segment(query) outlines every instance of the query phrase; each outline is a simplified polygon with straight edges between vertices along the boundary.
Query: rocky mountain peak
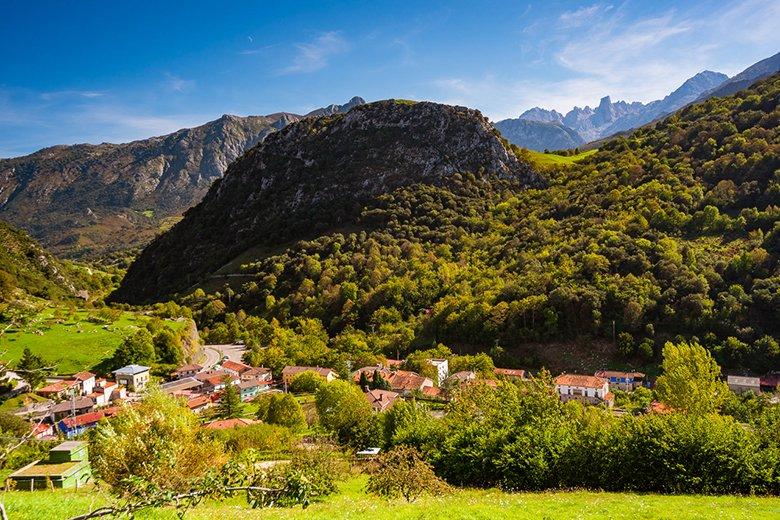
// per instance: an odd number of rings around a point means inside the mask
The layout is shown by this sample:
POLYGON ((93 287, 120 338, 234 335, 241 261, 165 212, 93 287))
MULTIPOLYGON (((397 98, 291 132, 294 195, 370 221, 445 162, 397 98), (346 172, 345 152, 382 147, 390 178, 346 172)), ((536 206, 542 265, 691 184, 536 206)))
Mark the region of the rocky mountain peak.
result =
POLYGON ((475 110, 432 103, 388 100, 357 106, 348 112, 319 118, 307 117, 271 135, 232 164, 222 179, 214 185, 201 203, 186 213, 184 220, 147 247, 130 269, 115 299, 126 301, 143 301, 182 290, 251 247, 271 247, 315 233, 356 225, 362 209, 370 206, 377 198, 398 188, 418 183, 449 185, 458 173, 472 173, 478 176, 494 175, 529 185, 542 185, 540 177, 503 145, 489 121, 475 110))

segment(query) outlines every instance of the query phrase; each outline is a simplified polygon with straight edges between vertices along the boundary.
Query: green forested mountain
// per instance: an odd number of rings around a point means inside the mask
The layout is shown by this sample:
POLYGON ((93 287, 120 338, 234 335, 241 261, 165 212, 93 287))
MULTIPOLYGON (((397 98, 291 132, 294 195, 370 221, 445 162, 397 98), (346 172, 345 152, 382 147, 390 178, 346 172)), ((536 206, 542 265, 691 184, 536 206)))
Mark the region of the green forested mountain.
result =
MULTIPOLYGON (((304 167, 284 190, 267 191, 277 164, 268 144, 245 155, 187 218, 143 253, 115 298, 136 301, 160 297, 185 287, 185 272, 202 279, 252 244, 266 245, 242 256, 245 282, 210 298, 197 294, 185 300, 199 308, 200 321, 216 339, 278 344, 286 356, 299 362, 325 363, 334 357, 403 353, 439 342, 488 349, 575 339, 586 350, 593 341, 612 341, 614 332, 619 353, 635 363, 650 360, 667 337, 695 336, 727 366, 766 370, 780 368, 780 244, 779 75, 732 96, 691 106, 650 127, 606 143, 598 152, 572 167, 546 170, 540 182, 530 172, 499 176, 500 168, 478 168, 486 159, 457 161, 457 146, 444 154, 455 167, 442 183, 403 170, 406 181, 373 185, 370 195, 355 199, 342 183, 344 163, 321 162, 313 178, 304 167), (317 349, 302 349, 291 338, 296 334, 317 338, 317 349), (327 181, 333 183, 341 196, 316 197, 327 181), (352 213, 341 201, 360 202, 362 210, 352 213), (202 269, 192 265, 213 254, 202 269), (322 219, 329 207, 338 218, 322 219), (307 231, 311 240, 293 242, 307 231)), ((331 126, 346 116, 291 126, 274 136, 277 141, 297 133, 308 136, 308 150, 324 150, 331 126)), ((388 147, 373 153, 371 137, 356 141, 349 162, 380 161, 388 147)), ((404 134, 420 133, 419 142, 453 134, 453 119, 444 133, 435 124, 408 128, 404 134)), ((522 153, 488 148, 497 158, 492 164, 513 164, 522 153)), ((286 148, 285 162, 310 160, 286 148)), ((372 178, 383 178, 387 162, 371 170, 372 178)), ((399 135, 380 132, 381 143, 399 135)))
POLYGON ((65 296, 72 296, 76 291, 73 274, 56 259, 25 233, 12 227, 0 220, 0 302, 13 299, 17 296, 31 295, 46 298, 56 299, 65 296))

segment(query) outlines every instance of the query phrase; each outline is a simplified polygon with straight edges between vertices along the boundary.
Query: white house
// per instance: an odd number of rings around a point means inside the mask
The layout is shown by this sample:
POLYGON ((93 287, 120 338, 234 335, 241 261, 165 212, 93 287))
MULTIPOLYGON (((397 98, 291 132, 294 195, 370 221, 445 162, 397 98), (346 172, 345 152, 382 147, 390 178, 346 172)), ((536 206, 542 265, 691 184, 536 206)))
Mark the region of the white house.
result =
POLYGON ((562 401, 577 400, 594 404, 606 403, 611 407, 613 403, 613 396, 609 390, 609 382, 605 379, 599 377, 574 374, 563 374, 556 377, 554 381, 556 389, 562 401))
POLYGON ((126 387, 131 391, 138 392, 143 390, 149 381, 150 373, 150 367, 132 364, 113 371, 116 382, 126 387))

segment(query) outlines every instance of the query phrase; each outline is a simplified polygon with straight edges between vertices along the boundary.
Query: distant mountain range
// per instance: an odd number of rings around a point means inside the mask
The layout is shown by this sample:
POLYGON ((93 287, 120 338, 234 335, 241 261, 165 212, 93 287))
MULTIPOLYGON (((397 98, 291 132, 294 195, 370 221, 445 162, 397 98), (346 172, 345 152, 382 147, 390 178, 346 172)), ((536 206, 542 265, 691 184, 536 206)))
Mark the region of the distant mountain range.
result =
POLYGON ((780 70, 780 52, 749 67, 732 78, 721 73, 705 70, 688 79, 677 89, 662 99, 648 103, 619 101, 614 103, 609 96, 603 97, 597 107, 575 107, 566 114, 537 107, 529 109, 516 118, 499 121, 495 125, 509 141, 517 145, 535 150, 571 148, 644 125, 671 113, 693 102, 702 101, 711 97, 730 95, 780 70), (535 125, 525 124, 519 121, 531 121, 535 125))
POLYGON ((215 179, 220 178, 230 163, 268 135, 304 118, 344 112, 365 102, 362 98, 355 97, 343 105, 331 105, 303 115, 281 112, 264 116, 243 117, 228 115, 195 128, 183 129, 168 135, 122 144, 84 144, 50 147, 24 157, 0 160, 0 218, 25 229, 56 254, 70 256, 92 255, 144 245, 203 197, 215 179))

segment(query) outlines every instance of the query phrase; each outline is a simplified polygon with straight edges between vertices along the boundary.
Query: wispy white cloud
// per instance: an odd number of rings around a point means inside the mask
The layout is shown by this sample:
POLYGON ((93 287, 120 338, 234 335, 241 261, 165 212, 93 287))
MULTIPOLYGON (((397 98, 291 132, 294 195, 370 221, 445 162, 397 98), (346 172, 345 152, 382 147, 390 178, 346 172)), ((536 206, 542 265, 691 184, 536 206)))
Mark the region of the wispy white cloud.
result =
POLYGON ((780 3, 775 0, 736 0, 713 9, 711 4, 684 9, 678 8, 640 18, 632 17, 624 4, 618 7, 596 4, 556 15, 552 21, 537 20, 522 30, 525 40, 538 36, 535 48, 520 46, 528 66, 543 66, 555 72, 547 75, 527 75, 520 80, 509 71, 478 76, 457 76, 441 78, 433 83, 444 101, 477 107, 493 120, 516 116, 527 108, 541 106, 566 112, 574 106, 595 105, 603 95, 611 95, 613 100, 640 101, 646 102, 661 98, 676 88, 686 79, 707 68, 733 74, 768 54, 757 53, 755 60, 734 49, 763 48, 775 53, 780 44, 780 33, 776 29, 776 20, 780 19, 780 3), (722 55, 728 55, 737 60, 732 67, 722 55))
POLYGON ((336 31, 329 31, 318 35, 315 39, 310 42, 296 44, 296 54, 292 60, 291 64, 279 71, 280 74, 292 74, 311 73, 326 67, 333 56, 346 52, 349 48, 348 42, 336 31))
POLYGON ((190 80, 182 78, 174 74, 166 73, 163 83, 167 89, 175 92, 182 93, 188 92, 194 89, 196 83, 194 80, 190 80))
POLYGON ((598 14, 612 9, 612 5, 606 5, 594 4, 594 5, 582 7, 573 11, 567 11, 560 14, 558 18, 558 21, 561 26, 567 28, 583 26, 588 23, 598 14))
POLYGON ((40 98, 45 101, 51 101, 69 98, 84 98, 88 99, 102 97, 107 93, 100 91, 78 90, 62 90, 58 91, 44 92, 40 94, 40 98))

